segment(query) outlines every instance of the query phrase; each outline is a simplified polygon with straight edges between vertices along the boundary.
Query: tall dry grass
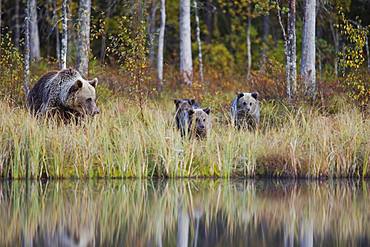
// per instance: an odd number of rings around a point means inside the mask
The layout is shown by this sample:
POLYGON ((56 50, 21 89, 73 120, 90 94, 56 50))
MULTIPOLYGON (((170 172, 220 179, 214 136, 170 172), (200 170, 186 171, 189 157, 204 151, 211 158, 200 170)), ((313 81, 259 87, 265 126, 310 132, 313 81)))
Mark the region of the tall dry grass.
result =
POLYGON ((203 141, 186 139, 182 140, 174 125, 172 100, 152 102, 141 109, 134 104, 116 101, 102 105, 102 114, 79 125, 64 125, 51 120, 36 119, 29 115, 25 109, 12 107, 4 101, 0 102, 0 176, 7 178, 81 178, 104 177, 114 178, 119 177, 204 177, 265 176, 318 177, 368 177, 370 155, 370 120, 355 109, 349 106, 334 114, 323 114, 311 107, 292 109, 273 103, 262 103, 262 121, 260 127, 256 132, 238 131, 227 124, 226 114, 213 113, 213 127, 209 138, 203 141))

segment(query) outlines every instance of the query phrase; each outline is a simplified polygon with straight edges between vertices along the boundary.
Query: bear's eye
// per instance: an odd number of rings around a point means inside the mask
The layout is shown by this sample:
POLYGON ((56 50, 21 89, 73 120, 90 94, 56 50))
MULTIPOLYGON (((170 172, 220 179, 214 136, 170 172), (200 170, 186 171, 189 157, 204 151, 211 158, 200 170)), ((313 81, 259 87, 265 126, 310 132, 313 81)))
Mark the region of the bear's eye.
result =
POLYGON ((252 106, 252 103, 250 103, 250 106, 252 106))
POLYGON ((244 102, 243 101, 243 105, 246 105, 248 103, 244 102))
POLYGON ((86 102, 91 102, 92 100, 92 98, 88 98, 87 100, 86 98, 86 102))

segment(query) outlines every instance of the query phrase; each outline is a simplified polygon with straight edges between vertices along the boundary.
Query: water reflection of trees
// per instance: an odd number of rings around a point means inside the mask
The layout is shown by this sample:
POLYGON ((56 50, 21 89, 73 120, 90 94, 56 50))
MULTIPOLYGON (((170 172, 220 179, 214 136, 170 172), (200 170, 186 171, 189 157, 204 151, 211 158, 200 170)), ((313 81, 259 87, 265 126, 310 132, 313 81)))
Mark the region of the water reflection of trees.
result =
POLYGON ((317 244, 330 243, 334 245, 346 243, 351 245, 370 240, 369 183, 363 182, 304 182, 282 181, 237 181, 211 180, 161 181, 118 180, 116 181, 93 181, 87 182, 65 181, 45 183, 3 182, 0 186, 0 242, 6 245, 36 244, 51 242, 64 246, 111 245, 121 244, 143 246, 148 244, 160 246, 176 245, 185 246, 243 245, 249 242, 259 243, 263 245, 276 244, 287 246, 312 246, 317 244))

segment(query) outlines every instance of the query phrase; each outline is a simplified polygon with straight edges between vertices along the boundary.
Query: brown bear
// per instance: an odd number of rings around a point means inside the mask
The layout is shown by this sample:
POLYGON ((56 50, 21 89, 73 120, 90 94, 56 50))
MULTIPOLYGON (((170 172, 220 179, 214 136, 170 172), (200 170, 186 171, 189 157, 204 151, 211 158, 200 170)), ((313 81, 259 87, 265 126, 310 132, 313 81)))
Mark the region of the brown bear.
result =
POLYGON ((199 103, 197 102, 193 99, 175 99, 174 101, 176 108, 175 118, 177 127, 180 132, 182 137, 184 137, 187 133, 189 125, 189 110, 199 108, 199 103))
POLYGON ((188 111, 189 115, 189 132, 191 137, 195 137, 199 139, 202 139, 207 137, 210 131, 211 127, 210 109, 208 108, 200 109, 202 108, 199 108, 195 109, 191 109, 188 111))
POLYGON ((62 119, 67 120, 73 117, 82 117, 86 115, 94 116, 94 115, 99 113, 99 109, 96 104, 96 87, 98 82, 97 78, 90 80, 84 79, 78 71, 70 68, 71 69, 65 69, 58 71, 52 71, 42 76, 30 91, 27 98, 27 103, 29 108, 32 113, 37 115, 56 114, 63 118, 62 119))

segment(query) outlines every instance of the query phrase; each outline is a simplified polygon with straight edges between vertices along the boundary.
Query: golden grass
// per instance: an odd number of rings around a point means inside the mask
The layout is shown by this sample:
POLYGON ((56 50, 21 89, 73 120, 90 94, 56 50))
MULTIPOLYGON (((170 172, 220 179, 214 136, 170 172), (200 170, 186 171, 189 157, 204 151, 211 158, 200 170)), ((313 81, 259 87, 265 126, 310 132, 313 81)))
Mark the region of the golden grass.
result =
POLYGON ((52 121, 38 120, 29 115, 25 109, 12 107, 4 101, 0 102, 0 173, 2 177, 11 178, 68 178, 107 177, 111 178, 122 177, 201 177, 270 176, 311 177, 367 177, 370 157, 370 119, 361 115, 356 109, 348 107, 335 114, 329 115, 322 114, 312 108, 289 109, 273 103, 263 102, 262 122, 257 132, 237 131, 225 123, 229 122, 221 114, 213 113, 213 128, 208 139, 204 141, 181 139, 174 125, 172 100, 165 103, 154 102, 144 107, 142 111, 131 103, 123 103, 118 100, 101 106, 103 112, 99 116, 80 125, 63 125, 52 121))

